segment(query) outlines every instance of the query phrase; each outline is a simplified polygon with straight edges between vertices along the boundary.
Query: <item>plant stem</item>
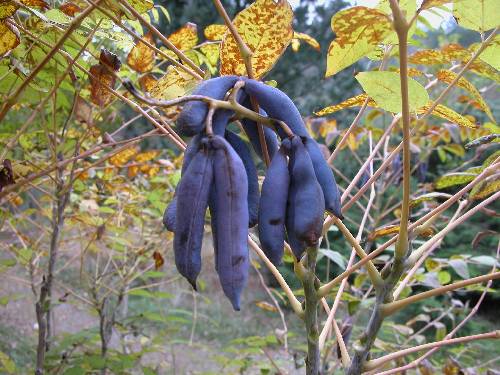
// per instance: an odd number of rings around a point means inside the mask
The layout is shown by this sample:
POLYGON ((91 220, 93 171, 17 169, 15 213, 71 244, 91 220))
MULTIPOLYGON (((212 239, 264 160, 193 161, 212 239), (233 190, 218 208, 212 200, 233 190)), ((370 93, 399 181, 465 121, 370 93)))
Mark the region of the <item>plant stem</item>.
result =
POLYGON ((319 245, 319 242, 317 246, 307 248, 306 253, 306 270, 302 282, 304 290, 305 300, 304 319, 307 337, 308 351, 306 361, 306 375, 318 375, 320 372, 319 330, 318 325, 318 305, 320 298, 317 293, 315 268, 316 270, 316 262, 319 245))

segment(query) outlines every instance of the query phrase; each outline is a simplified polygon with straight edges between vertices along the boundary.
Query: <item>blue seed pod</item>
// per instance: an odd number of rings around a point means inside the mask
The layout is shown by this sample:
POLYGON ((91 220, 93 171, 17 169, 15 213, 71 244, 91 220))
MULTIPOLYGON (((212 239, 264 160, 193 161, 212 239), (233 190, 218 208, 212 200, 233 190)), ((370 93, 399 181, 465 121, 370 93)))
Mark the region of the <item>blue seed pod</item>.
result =
POLYGON ((258 220, 259 202, 260 196, 258 178, 257 170, 256 168, 249 149, 245 142, 236 134, 226 129, 225 138, 241 159, 244 165, 247 174, 248 186, 248 195, 247 199, 248 203, 249 219, 249 227, 252 227, 256 225, 258 220))
POLYGON ((264 252, 273 264, 277 266, 281 264, 284 251, 285 227, 288 193, 290 180, 287 156, 290 150, 290 139, 284 139, 279 150, 272 159, 266 174, 262 187, 262 192, 260 201, 260 205, 263 209, 259 211, 258 230, 260 243, 264 252))
POLYGON ((247 177, 242 160, 225 139, 219 136, 214 136, 209 141, 210 146, 215 150, 214 158, 215 221, 217 248, 217 269, 222 287, 225 294, 231 302, 235 310, 239 310, 241 293, 247 283, 249 260, 247 241, 249 220, 247 199, 248 185, 247 177))
MULTIPOLYGON (((205 127, 205 120, 208 113, 208 105, 201 101, 190 101, 184 105, 184 106, 176 122, 180 134, 186 136, 192 136, 202 132, 205 127)), ((201 95, 220 100, 223 100, 226 94, 234 85, 239 78, 238 76, 222 76, 204 81, 193 91, 192 95, 201 95)), ((231 111, 221 110, 217 112, 227 112, 231 113, 231 111)))
POLYGON ((213 169, 212 154, 214 153, 203 146, 196 154, 189 164, 178 186, 177 193, 177 201, 174 240, 174 251, 176 267, 181 274, 188 280, 196 291, 196 280, 201 268, 201 248, 204 229, 205 214, 208 203, 209 194, 213 179, 213 169))

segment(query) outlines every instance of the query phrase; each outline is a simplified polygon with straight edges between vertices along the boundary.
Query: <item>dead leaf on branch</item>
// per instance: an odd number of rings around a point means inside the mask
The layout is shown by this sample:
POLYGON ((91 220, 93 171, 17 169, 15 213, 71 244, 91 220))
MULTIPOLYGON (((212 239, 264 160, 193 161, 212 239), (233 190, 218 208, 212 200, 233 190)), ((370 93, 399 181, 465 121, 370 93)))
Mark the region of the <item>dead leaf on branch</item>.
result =
MULTIPOLYGON (((255 77, 260 78, 272 69, 291 41, 293 36, 292 22, 293 18, 293 11, 288 1, 282 1, 278 3, 272 0, 258 0, 239 13, 233 21, 234 25, 244 41, 253 53, 251 61, 255 77)), ((231 33, 225 33, 221 47, 221 75, 246 75, 247 73, 244 62, 237 44, 231 33)))
MULTIPOLYGON (((140 73, 144 73, 152 70, 154 66, 155 56, 155 51, 142 41, 138 41, 136 45, 131 50, 127 57, 127 64, 134 70, 140 73)), ((150 44, 154 46, 155 44, 153 36, 151 32, 150 32, 143 36, 143 39, 150 44)))
POLYGON ((2 164, 3 164, 1 169, 0 170, 0 190, 1 192, 4 186, 10 185, 15 183, 14 174, 12 167, 11 161, 9 159, 5 159, 2 164))
POLYGON ((78 13, 82 11, 82 8, 76 4, 72 2, 65 2, 59 6, 59 10, 60 10, 65 14, 70 17, 73 17, 78 13))
POLYGON ((163 265, 164 263, 164 259, 160 252, 154 250, 153 257, 155 264, 155 268, 156 270, 160 269, 163 265))
POLYGON ((90 68, 91 100, 93 103, 102 107, 108 104, 112 98, 112 93, 107 88, 115 88, 116 78, 113 72, 117 72, 121 68, 121 63, 117 56, 105 49, 102 49, 99 60, 99 64, 94 65, 90 68))

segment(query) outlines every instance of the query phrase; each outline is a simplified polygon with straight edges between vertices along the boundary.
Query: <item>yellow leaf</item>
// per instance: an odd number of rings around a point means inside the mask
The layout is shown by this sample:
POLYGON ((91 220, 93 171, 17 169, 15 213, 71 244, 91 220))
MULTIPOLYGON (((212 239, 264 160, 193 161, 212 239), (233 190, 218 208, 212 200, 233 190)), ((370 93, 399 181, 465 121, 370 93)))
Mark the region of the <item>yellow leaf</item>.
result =
POLYGON ((494 193, 500 191, 500 177, 496 176, 492 176, 473 187, 469 195, 471 199, 476 200, 483 199, 494 193))
POLYGON ((330 119, 332 120, 325 121, 321 123, 319 130, 319 134, 324 138, 329 134, 333 132, 337 129, 337 121, 334 119, 330 119))
POLYGON ((20 42, 20 35, 18 30, 16 27, 9 24, 4 20, 0 20, 0 58, 1 58, 8 54, 10 51, 18 46, 20 42))
POLYGON ((293 36, 293 40, 298 40, 298 41, 302 40, 318 51, 320 51, 320 45, 315 38, 312 37, 307 34, 299 32, 294 32, 293 36))
MULTIPOLYGON (((253 53, 251 61, 255 78, 259 79, 271 69, 285 50, 293 36, 292 24, 293 16, 293 11, 288 1, 284 0, 277 3, 273 0, 257 0, 246 9, 237 14, 233 22, 244 41, 253 53)), ((226 33, 223 39, 221 47, 221 75, 247 75, 246 68, 238 47, 231 33, 226 33)))
POLYGON ((11 16, 16 12, 17 8, 16 4, 10 1, 6 1, 2 0, 0 3, 0 20, 3 20, 11 16))
MULTIPOLYGON (((496 35, 492 42, 486 47, 480 55, 479 58, 483 61, 495 68, 495 69, 500 70, 500 58, 498 57, 500 54, 500 35, 496 35)), ((475 50, 481 45, 478 43, 469 47, 472 49, 475 50)))
POLYGON ((376 49, 378 45, 392 32, 392 27, 391 22, 387 15, 378 10, 361 6, 357 6, 339 12, 332 17, 331 26, 337 37, 330 45, 327 57, 327 68, 325 76, 330 76, 349 66, 376 49))
MULTIPOLYGON (((155 56, 155 51, 151 48, 145 43, 140 40, 132 49, 128 55, 127 60, 127 64, 134 70, 140 73, 144 73, 152 70, 154 66, 155 56)), ((148 33, 142 37, 145 41, 154 46, 155 44, 154 39, 151 33, 148 33)))
POLYGON ((395 234, 399 232, 399 225, 389 225, 382 227, 378 228, 370 233, 368 236, 368 241, 372 241, 377 238, 382 236, 386 236, 391 234, 395 234))
MULTIPOLYGON (((343 109, 352 107, 361 106, 368 97, 365 93, 348 99, 336 105, 328 106, 317 112, 315 112, 315 115, 320 116, 324 116, 338 111, 343 109)), ((378 107, 372 99, 369 99, 368 105, 372 107, 378 107)))
POLYGON ((109 160, 110 164, 111 164, 117 167, 121 167, 127 163, 133 157, 137 154, 138 150, 134 147, 130 147, 112 156, 109 160))
POLYGON ((179 50, 186 51, 192 49, 198 42, 197 25, 193 23, 187 23, 177 30, 168 37, 168 40, 174 44, 179 50))
POLYGON ((129 166, 127 172, 127 176, 131 179, 135 177, 138 173, 139 171, 139 167, 135 165, 131 165, 133 166, 129 166))
MULTIPOLYGON (((488 116, 494 123, 495 121, 493 115, 488 105, 484 100, 480 93, 477 89, 473 84, 463 77, 461 77, 458 81, 456 85, 472 94, 481 108, 488 116)), ((437 74, 438 81, 439 80, 449 84, 457 77, 457 73, 447 70, 440 70, 437 74)))
POLYGON ((139 78, 139 83, 141 87, 142 90, 146 92, 150 92, 155 85, 157 81, 157 79, 151 74, 146 74, 139 78))
POLYGON ((499 13, 500 15, 500 2, 497 0, 461 0, 453 4, 453 14, 455 19, 459 25, 465 28, 482 32, 492 29, 500 24, 499 13))
POLYGON ((300 42, 299 40, 294 38, 295 39, 292 39, 291 43, 291 47, 294 52, 298 52, 300 48, 300 42))
POLYGON ((127 1, 137 12, 141 14, 145 13, 150 10, 154 8, 154 4, 153 0, 127 0, 127 1))
POLYGON ((170 100, 184 95, 198 83, 196 79, 186 72, 171 65, 168 67, 167 72, 163 77, 158 80, 150 92, 151 96, 158 99, 170 100))
MULTIPOLYGON (((474 124, 469 120, 465 117, 459 114, 448 107, 439 104, 432 112, 432 115, 442 118, 458 125, 470 128, 477 128, 478 126, 474 124)), ((424 113, 431 107, 432 103, 430 102, 422 107, 417 111, 420 115, 424 113)))
POLYGON ((142 163, 150 161, 157 157, 160 153, 160 151, 158 150, 150 150, 152 151, 148 151, 141 153, 137 154, 135 158, 136 161, 142 163))
POLYGON ((204 34, 207 40, 218 41, 222 40, 228 28, 224 25, 218 24, 213 24, 208 26, 204 29, 204 34))
POLYGON ((200 48, 201 52, 206 56, 208 61, 210 65, 215 66, 217 65, 219 59, 220 51, 220 44, 218 43, 210 43, 208 44, 203 44, 200 48))
POLYGON ((278 312, 277 308, 269 303, 265 301, 259 301, 255 303, 258 307, 264 310, 272 312, 278 312))

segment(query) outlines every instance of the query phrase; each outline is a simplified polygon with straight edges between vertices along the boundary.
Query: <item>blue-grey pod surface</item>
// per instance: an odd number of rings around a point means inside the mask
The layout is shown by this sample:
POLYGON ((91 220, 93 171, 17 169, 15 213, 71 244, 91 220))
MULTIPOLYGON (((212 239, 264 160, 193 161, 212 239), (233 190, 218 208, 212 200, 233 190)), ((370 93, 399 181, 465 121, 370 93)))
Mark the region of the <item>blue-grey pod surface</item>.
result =
MULTIPOLYGON (((263 160, 263 155, 261 146, 256 122, 247 118, 244 118, 241 120, 242 126, 250 141, 257 155, 263 160)), ((267 127, 263 126, 264 136, 266 141, 266 145, 270 159, 274 156, 278 149, 278 141, 276 133, 271 129, 267 127)), ((243 105, 249 109, 252 109, 249 97, 247 97, 245 101, 243 101, 243 105)), ((262 116, 267 116, 266 112, 259 107, 259 111, 262 116)))
MULTIPOLYGON (((183 163, 181 169, 181 177, 189 165, 191 161, 198 151, 201 145, 201 139, 205 136, 202 134, 198 134, 190 140, 184 152, 183 163)), ((163 219, 163 224, 168 231, 174 232, 175 230, 176 213, 177 197, 177 188, 176 188, 173 199, 171 201, 167 206, 164 212, 163 219)))
MULTIPOLYGON (((293 102, 285 93, 278 89, 255 80, 246 78, 244 88, 247 94, 248 94, 255 98, 259 104, 267 113, 269 117, 285 122, 295 135, 303 137, 309 136, 300 113, 293 102)), ((277 126, 277 131, 281 138, 286 138, 286 135, 281 127, 277 126)))
POLYGON ((290 184, 293 195, 291 198, 291 204, 294 208, 293 227, 294 236, 302 243, 306 246, 316 246, 322 235, 323 220, 325 207, 325 203, 320 184, 318 182, 309 154, 304 146, 300 137, 293 136, 290 155, 291 162, 289 167, 290 173, 290 184))
POLYGON ((262 187, 262 191, 260 201, 259 221, 258 230, 260 243, 264 252, 273 264, 277 266, 281 264, 284 251, 285 230, 285 226, 288 194, 290 178, 288 168, 288 162, 287 158, 290 148, 290 143, 289 139, 284 139, 279 150, 272 159, 266 174, 262 187))
POLYGON ((340 194, 332 171, 324 157, 316 141, 309 137, 304 137, 302 140, 312 162, 315 174, 323 192, 326 210, 337 217, 341 219, 343 218, 341 207, 340 194))
MULTIPOLYGON (((191 136, 203 132, 205 125, 205 121, 208 111, 208 104, 202 101, 189 101, 184 106, 176 122, 180 134, 186 136, 191 136)), ((234 85, 239 78, 238 76, 223 76, 211 79, 202 82, 192 93, 192 95, 201 95, 220 100, 224 99, 225 95, 234 85)), ((230 112, 232 111, 221 110, 217 112, 230 112)))
POLYGON ((247 242, 249 217, 247 200, 248 188, 247 177, 242 160, 223 137, 215 136, 208 141, 210 145, 214 150, 214 175, 216 236, 217 246, 217 271, 224 292, 231 302, 235 310, 240 310, 240 296, 247 282, 249 262, 249 258, 247 242))
POLYGON ((177 201, 176 216, 174 238, 174 253, 176 266, 178 270, 189 282, 196 290, 196 280, 201 268, 201 250, 204 227, 205 214, 208 203, 209 194, 213 179, 213 167, 212 156, 213 152, 205 147, 201 147, 189 164, 177 188, 177 201))
POLYGON ((248 194, 247 198, 249 215, 249 227, 252 227, 256 225, 258 220, 259 204, 260 194, 259 190, 258 175, 256 167, 252 158, 251 152, 245 142, 236 134, 230 131, 226 130, 225 134, 225 138, 239 156, 243 163, 247 174, 248 186, 248 194))

